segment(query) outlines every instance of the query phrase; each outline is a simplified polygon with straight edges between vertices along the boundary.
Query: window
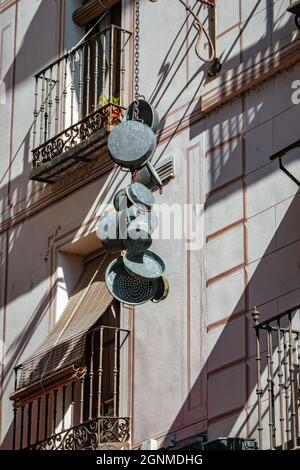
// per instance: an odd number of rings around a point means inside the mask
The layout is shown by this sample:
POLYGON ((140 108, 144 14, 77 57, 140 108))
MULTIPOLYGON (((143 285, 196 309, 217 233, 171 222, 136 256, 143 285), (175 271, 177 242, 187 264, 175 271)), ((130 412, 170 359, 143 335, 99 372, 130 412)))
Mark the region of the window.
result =
POLYGON ((121 42, 122 38, 121 25, 121 1, 110 9, 99 24, 99 18, 95 19, 86 26, 87 33, 93 28, 87 39, 87 48, 85 56, 84 74, 85 91, 84 89, 85 100, 85 114, 89 114, 96 110, 99 105, 103 105, 107 102, 113 102, 120 105, 120 84, 121 62, 121 42))
POLYGON ((36 448, 49 449, 65 448, 73 435, 75 448, 79 448, 83 443, 75 438, 81 433, 74 433, 74 429, 80 430, 83 426, 89 437, 94 432, 95 436, 93 441, 88 440, 83 447, 88 448, 110 436, 113 442, 122 442, 128 438, 129 419, 118 417, 119 401, 120 354, 126 354, 124 346, 129 336, 129 331, 120 328, 120 308, 118 302, 114 301, 106 286, 104 277, 106 268, 113 258, 109 254, 104 254, 88 261, 75 289, 58 321, 36 352, 22 364, 19 370, 16 389, 11 398, 14 402, 14 448, 36 448), (124 424, 126 432, 123 434, 118 431, 124 424))

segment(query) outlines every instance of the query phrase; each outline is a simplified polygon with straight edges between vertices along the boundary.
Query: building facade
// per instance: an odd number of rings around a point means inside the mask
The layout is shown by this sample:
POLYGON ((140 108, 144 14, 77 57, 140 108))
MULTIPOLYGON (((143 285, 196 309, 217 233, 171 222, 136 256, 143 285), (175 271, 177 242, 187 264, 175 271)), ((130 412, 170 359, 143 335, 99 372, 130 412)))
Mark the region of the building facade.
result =
POLYGON ((0 430, 2 449, 37 448, 97 448, 184 447, 199 441, 228 437, 255 438, 260 448, 283 448, 299 446, 300 331, 298 306, 300 302, 299 249, 300 237, 298 181, 300 170, 298 158, 300 61, 299 34, 289 0, 185 0, 199 20, 198 24, 180 0, 140 0, 139 91, 158 112, 160 121, 152 163, 164 182, 162 191, 152 188, 159 213, 159 230, 152 247, 166 262, 170 290, 167 299, 157 304, 150 302, 134 307, 113 301, 105 286, 104 273, 112 257, 106 254, 96 234, 98 219, 112 202, 117 191, 130 183, 132 175, 113 163, 107 152, 107 138, 114 127, 124 119, 126 107, 134 100, 134 85, 136 10, 134 0, 1 0, 0 5, 0 117, 1 121, 0 169, 1 195, 0 248, 1 265, 0 286, 1 389, 0 430))

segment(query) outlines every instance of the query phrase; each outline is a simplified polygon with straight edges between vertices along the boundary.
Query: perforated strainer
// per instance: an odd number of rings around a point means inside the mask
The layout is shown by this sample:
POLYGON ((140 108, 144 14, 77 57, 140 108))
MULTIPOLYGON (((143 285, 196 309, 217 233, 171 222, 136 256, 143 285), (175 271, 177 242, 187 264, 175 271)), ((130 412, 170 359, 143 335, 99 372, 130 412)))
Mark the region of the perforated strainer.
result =
POLYGON ((158 288, 158 280, 143 280, 132 277, 125 269, 122 256, 110 263, 107 269, 105 277, 107 286, 114 298, 123 303, 133 305, 137 305, 145 303, 154 297, 158 288))

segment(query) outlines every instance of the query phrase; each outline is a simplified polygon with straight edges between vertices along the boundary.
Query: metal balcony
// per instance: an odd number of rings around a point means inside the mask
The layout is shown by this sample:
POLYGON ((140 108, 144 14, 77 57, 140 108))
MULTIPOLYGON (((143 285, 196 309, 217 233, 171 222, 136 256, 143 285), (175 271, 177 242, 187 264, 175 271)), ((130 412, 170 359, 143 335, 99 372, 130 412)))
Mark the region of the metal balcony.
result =
MULTIPOLYGON (((53 364, 53 374, 48 376, 47 380, 35 380, 29 384, 24 380, 24 372, 21 365, 15 368, 15 391, 11 398, 14 402, 13 441, 11 446, 15 450, 68 450, 127 449, 130 435, 130 418, 120 415, 120 411, 122 399, 120 395, 120 379, 125 371, 120 366, 125 359, 129 360, 129 340, 130 331, 116 327, 100 325, 87 332, 84 339, 85 348, 83 359, 72 366, 55 372, 54 363, 60 353, 64 353, 63 365, 67 359, 66 354, 67 349, 64 344, 60 345, 59 350, 53 348, 53 354, 47 357, 47 367, 53 364)), ((31 378, 39 376, 40 369, 46 366, 41 359, 30 372, 31 378)), ((79 346, 74 343, 74 348, 79 346)))
POLYGON ((115 418, 107 417, 105 418, 96 418, 51 436, 50 437, 31 446, 27 450, 99 450, 104 449, 108 450, 127 449, 129 437, 129 418, 115 418))
POLYGON ((298 306, 261 322, 259 312, 255 309, 253 313, 256 335, 256 363, 257 425, 260 449, 282 450, 287 449, 299 449, 300 441, 300 323, 300 306, 298 306))
POLYGON ((129 46, 131 33, 117 26, 112 25, 100 33, 90 38, 54 62, 35 76, 34 119, 32 131, 32 148, 33 158, 30 179, 42 182, 54 183, 61 177, 73 171, 99 155, 99 150, 105 146, 107 137, 113 126, 122 121, 126 97, 127 65, 129 58, 129 46))

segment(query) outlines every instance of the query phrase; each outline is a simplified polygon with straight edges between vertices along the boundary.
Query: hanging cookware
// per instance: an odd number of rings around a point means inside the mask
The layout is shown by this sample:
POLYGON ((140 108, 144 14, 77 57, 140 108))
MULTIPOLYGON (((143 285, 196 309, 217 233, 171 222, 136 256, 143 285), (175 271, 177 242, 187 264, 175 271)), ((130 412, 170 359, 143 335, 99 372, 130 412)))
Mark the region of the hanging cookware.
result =
POLYGON ((150 211, 154 203, 154 197, 151 191, 147 187, 140 183, 133 183, 126 187, 126 193, 130 201, 141 211, 150 211))
POLYGON ((146 250, 151 246, 152 242, 151 231, 151 227, 148 220, 148 217, 143 214, 139 214, 136 218, 131 221, 127 229, 127 235, 125 240, 124 238, 124 247, 132 253, 138 253, 142 252, 146 250))
POLYGON ((117 212, 121 210, 124 210, 127 206, 128 199, 125 188, 121 188, 116 194, 113 201, 114 206, 117 212))
POLYGON ((152 234, 157 227, 158 223, 158 217, 155 211, 141 212, 138 210, 136 206, 133 205, 127 209, 127 220, 128 226, 125 237, 124 241, 124 245, 125 249, 131 252, 139 253, 146 250, 151 246, 152 242, 152 234))
POLYGON ((142 304, 152 299, 155 295, 157 290, 158 284, 157 280, 144 280, 133 277, 127 272, 124 266, 123 259, 124 258, 120 257, 111 263, 106 270, 105 278, 107 287, 115 299, 125 304, 136 305, 142 304))
POLYGON ((165 299, 168 296, 169 292, 169 284, 168 280, 164 277, 163 276, 158 279, 158 286, 157 291, 153 298, 150 300, 154 303, 158 303, 165 299))
POLYGON ((140 211, 134 204, 127 209, 128 223, 129 224, 133 221, 137 220, 142 222, 146 221, 147 222, 149 226, 149 231, 151 235, 157 227, 158 225, 158 216, 156 212, 152 210, 153 211, 140 211))
POLYGON ((147 250, 141 253, 128 252, 124 254, 123 258, 125 267, 129 274, 139 279, 150 280, 157 279, 162 276, 165 270, 165 264, 161 257, 155 253, 149 250, 147 250))
POLYGON ((137 121, 126 121, 119 124, 113 129, 108 138, 108 150, 111 157, 119 166, 133 170, 142 166, 148 161, 154 152, 156 147, 156 137, 153 131, 147 125, 137 121))
POLYGON ((157 172, 151 163, 152 162, 147 162, 145 165, 135 172, 134 179, 134 181, 142 184, 148 187, 155 185, 162 187, 162 182, 157 172))
POLYGON ((101 216, 98 222, 97 226, 96 233, 98 237, 102 243, 103 247, 108 251, 114 253, 119 252, 124 249, 123 241, 119 236, 119 216, 117 212, 107 212, 101 216))
MULTIPOLYGON (((139 104, 138 108, 139 112, 139 118, 142 122, 150 127, 155 134, 158 130, 159 124, 159 116, 157 110, 148 102, 143 99, 138 100, 139 104)), ((132 102, 128 108, 125 116, 126 120, 132 120, 133 116, 134 106, 135 102, 132 102)))

